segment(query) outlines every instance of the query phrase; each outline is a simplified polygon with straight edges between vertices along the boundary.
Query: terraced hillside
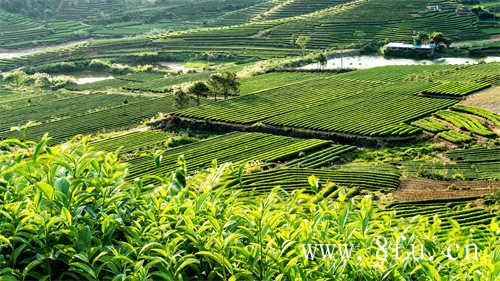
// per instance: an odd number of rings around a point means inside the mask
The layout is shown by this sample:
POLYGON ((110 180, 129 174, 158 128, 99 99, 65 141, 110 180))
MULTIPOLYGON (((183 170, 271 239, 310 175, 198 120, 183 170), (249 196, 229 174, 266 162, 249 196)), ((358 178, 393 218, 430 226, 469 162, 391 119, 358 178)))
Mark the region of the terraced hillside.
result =
POLYGON ((479 197, 474 197, 470 198, 466 198, 442 200, 424 200, 418 201, 396 202, 389 205, 387 210, 395 212, 398 218, 410 218, 419 215, 425 217, 431 222, 433 214, 440 214, 440 219, 442 219, 441 229, 437 234, 440 240, 445 239, 446 231, 452 229, 457 222, 464 232, 463 235, 469 237, 475 241, 480 243, 485 241, 489 237, 486 230, 492 221, 500 219, 500 216, 493 210, 489 210, 483 206, 472 206, 475 200, 477 205, 484 200, 479 197), (469 232, 470 228, 476 229, 469 232))
POLYGON ((333 8, 336 6, 351 2, 353 0, 309 0, 311 1, 303 0, 289 0, 285 1, 280 1, 271 9, 262 13, 253 19, 254 21, 271 20, 292 17, 311 13, 320 11, 326 9, 333 8))
MULTIPOLYGON (((484 65, 464 67, 458 71, 452 66, 431 66, 385 67, 368 70, 356 71, 339 75, 319 75, 315 78, 305 75, 303 80, 276 88, 269 89, 221 102, 207 104, 200 107, 177 111, 173 115, 181 121, 192 122, 193 126, 210 124, 232 126, 233 129, 262 130, 271 130, 278 129, 288 132, 295 130, 299 132, 320 132, 340 136, 355 135, 367 137, 405 137, 414 135, 420 131, 417 127, 410 126, 410 122, 457 103, 457 99, 421 96, 426 90, 436 88, 436 79, 447 79, 452 75, 470 73, 469 79, 483 79, 491 74, 486 69, 494 70, 499 64, 488 64, 484 65), (421 76, 420 81, 413 81, 416 75, 421 76)), ((481 135, 491 136, 495 134, 479 125, 474 126, 481 135)), ((442 112, 437 114, 460 114, 442 112)), ((270 77, 277 74, 265 74, 270 77)))
MULTIPOLYGON (((277 187, 290 192, 294 190, 305 189, 311 186, 308 181, 308 177, 314 175, 320 180, 319 184, 323 186, 328 183, 334 183, 344 187, 356 187, 362 189, 373 191, 391 191, 398 187, 399 181, 399 175, 390 173, 378 172, 367 173, 366 171, 338 170, 333 171, 329 170, 299 169, 276 169, 255 173, 244 176, 240 179, 234 179, 226 183, 227 187, 240 189, 246 193, 253 194, 258 193, 264 194, 277 187)), ((330 189, 330 193, 335 191, 330 189)))
MULTIPOLYGON (((317 1, 317 6, 307 1, 283 1, 271 2, 276 6, 270 7, 267 1, 243 1, 230 4, 218 3, 218 7, 229 7, 216 12, 223 15, 217 16, 206 10, 207 19, 201 19, 206 28, 175 32, 167 31, 199 26, 199 23, 192 23, 188 20, 194 18, 192 6, 175 7, 175 19, 182 23, 176 23, 168 18, 169 12, 161 11, 157 22, 147 23, 134 21, 117 24, 109 24, 93 27, 91 32, 84 32, 85 36, 99 35, 103 36, 140 34, 150 29, 156 29, 155 34, 133 37, 121 40, 94 41, 77 48, 72 48, 62 51, 58 49, 57 54, 46 53, 12 61, 0 61, 0 70, 18 66, 59 61, 65 59, 77 59, 82 56, 88 57, 112 57, 116 59, 130 58, 146 52, 160 56, 173 56, 180 53, 187 54, 198 54, 208 52, 218 52, 241 56, 265 58, 295 54, 299 53, 292 39, 302 35, 310 37, 307 45, 308 49, 339 48, 358 48, 370 43, 387 40, 411 41, 416 31, 428 32, 439 31, 456 40, 484 39, 488 36, 480 33, 477 24, 477 16, 468 10, 458 9, 456 2, 441 0, 426 1, 380 0, 360 0, 356 1, 317 1), (210 26, 219 26, 218 19, 221 24, 235 24, 237 25, 208 28, 210 26), (439 10, 434 11, 428 7, 437 5, 439 10), (269 17, 278 19, 265 20, 267 12, 269 17), (308 13, 310 10, 320 9, 318 12, 308 13), (331 8, 322 9, 331 5, 335 5, 331 8)), ((197 9, 212 8, 211 0, 205 0, 197 4, 197 9)), ((148 15, 149 10, 137 9, 139 14, 148 15)))
POLYGON ((10 94, 12 98, 0 100, 0 107, 2 108, 0 128, 0 139, 15 138, 30 140, 37 140, 47 133, 51 136, 51 144, 60 143, 80 134, 90 134, 125 128, 135 127, 147 118, 151 118, 158 113, 173 108, 172 96, 152 97, 101 93, 87 94, 52 93, 48 92, 43 94, 35 93, 26 95, 14 93, 10 94), (10 129, 15 126, 15 130, 10 129))
POLYGON ((331 142, 315 139, 302 139, 258 133, 246 133, 234 132, 199 142, 183 146, 165 151, 159 165, 153 161, 150 156, 145 156, 130 160, 130 178, 141 177, 148 175, 152 175, 161 176, 177 166, 177 161, 180 156, 186 157, 189 168, 193 172, 197 169, 206 168, 211 165, 213 160, 223 163, 229 162, 242 164, 254 160, 261 161, 265 163, 271 163, 294 158, 301 152, 313 151, 328 146, 331 142))
MULTIPOLYGON (((482 38, 476 25, 476 18, 471 12, 457 12, 455 4, 448 1, 425 1, 421 0, 409 1, 391 0, 387 1, 377 0, 361 0, 347 3, 318 13, 272 21, 264 21, 237 26, 227 29, 216 29, 204 30, 183 34, 169 36, 162 41, 171 45, 193 44, 208 45, 249 45, 290 46, 292 35, 307 35, 311 37, 309 48, 318 48, 348 46, 358 46, 376 39, 403 40, 409 40, 415 30, 428 32, 433 31, 440 31, 454 38, 482 38), (440 7, 439 11, 431 11, 427 6, 436 5, 440 7)), ((283 9, 288 5, 284 5, 283 9)))
POLYGON ((160 1, 98 0, 87 1, 83 0, 74 1, 70 0, 53 0, 36 2, 30 1, 8 1, 2 0, 0 4, 0 30, 2 30, 2 37, 0 41, 0 48, 13 48, 44 44, 50 44, 90 37, 110 37, 135 35, 150 32, 185 29, 206 26, 208 22, 213 21, 212 25, 218 25, 225 24, 223 20, 219 23, 216 19, 228 13, 251 7, 265 1, 261 0, 230 1, 222 0, 202 0, 182 1, 176 0, 160 1))
POLYGON ((478 180, 500 180, 500 155, 498 147, 489 148, 480 147, 476 148, 467 148, 448 152, 446 155, 451 161, 442 162, 414 161, 402 164, 409 172, 410 175, 448 180, 452 179, 461 180, 459 179, 478 180))

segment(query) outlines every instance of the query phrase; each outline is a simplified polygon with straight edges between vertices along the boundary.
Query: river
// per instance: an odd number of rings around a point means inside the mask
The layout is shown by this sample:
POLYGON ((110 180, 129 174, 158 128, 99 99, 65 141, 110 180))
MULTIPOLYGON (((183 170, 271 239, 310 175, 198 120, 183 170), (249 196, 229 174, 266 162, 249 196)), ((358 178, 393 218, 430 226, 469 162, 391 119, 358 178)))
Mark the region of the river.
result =
MULTIPOLYGON (((481 61, 488 62, 500 62, 500 57, 495 56, 491 56, 483 58, 459 57, 455 57, 439 58, 431 60, 425 59, 420 60, 416 59, 394 58, 388 58, 381 56, 376 56, 372 55, 370 56, 354 56, 340 57, 329 59, 325 69, 336 69, 347 68, 364 69, 383 66, 396 65, 420 65, 443 64, 475 64, 481 61)), ((300 69, 318 69, 319 67, 318 62, 301 67, 300 69)))

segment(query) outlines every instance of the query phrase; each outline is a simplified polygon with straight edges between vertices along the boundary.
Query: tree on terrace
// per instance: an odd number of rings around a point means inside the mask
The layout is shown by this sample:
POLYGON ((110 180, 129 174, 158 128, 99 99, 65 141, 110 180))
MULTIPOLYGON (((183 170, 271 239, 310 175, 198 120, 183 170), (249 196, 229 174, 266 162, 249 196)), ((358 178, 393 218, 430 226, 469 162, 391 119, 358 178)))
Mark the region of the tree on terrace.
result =
POLYGON ((183 90, 181 89, 177 89, 174 94, 175 95, 174 100, 174 106, 179 109, 185 108, 185 107, 189 106, 190 102, 190 98, 188 94, 183 90))
POLYGON ((304 36, 298 36, 295 41, 295 45, 297 46, 301 49, 302 55, 303 56, 305 56, 305 53, 307 45, 310 40, 310 37, 304 36))
POLYGON ((200 105, 200 98, 203 97, 207 97, 210 90, 208 86, 203 82, 200 81, 193 84, 188 90, 189 94, 197 96, 196 97, 197 105, 200 105))
POLYGON ((214 95, 214 99, 217 100, 217 94, 222 94, 226 100, 230 95, 235 96, 239 94, 239 90, 240 84, 236 75, 236 73, 230 72, 225 72, 223 73, 219 73, 211 75, 209 81, 208 79, 208 84, 211 90, 214 95))

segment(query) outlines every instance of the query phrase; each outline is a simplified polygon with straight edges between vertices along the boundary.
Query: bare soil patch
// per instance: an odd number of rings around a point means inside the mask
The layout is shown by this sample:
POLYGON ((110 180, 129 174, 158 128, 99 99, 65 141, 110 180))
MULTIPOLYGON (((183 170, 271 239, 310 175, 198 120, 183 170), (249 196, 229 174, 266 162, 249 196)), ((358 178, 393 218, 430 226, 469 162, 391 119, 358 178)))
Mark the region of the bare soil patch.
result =
POLYGON ((500 115, 500 86, 495 87, 491 87, 471 95, 466 99, 459 103, 464 105, 477 107, 489 110, 494 112, 500 115))
POLYGON ((440 181, 418 178, 410 178, 402 181, 398 190, 392 194, 393 198, 402 201, 429 200, 430 199, 442 199, 459 198, 484 195, 494 193, 500 190, 500 181, 440 181))

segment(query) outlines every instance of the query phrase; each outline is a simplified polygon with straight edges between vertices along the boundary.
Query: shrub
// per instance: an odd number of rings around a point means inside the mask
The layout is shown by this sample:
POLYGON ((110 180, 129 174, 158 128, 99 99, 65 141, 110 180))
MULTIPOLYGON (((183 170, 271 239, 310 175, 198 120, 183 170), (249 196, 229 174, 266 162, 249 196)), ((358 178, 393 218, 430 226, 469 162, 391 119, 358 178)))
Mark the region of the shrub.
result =
POLYGON ((343 195, 335 196, 335 200, 323 199, 313 202, 316 198, 299 191, 288 194, 276 189, 267 196, 249 198, 235 191, 218 187, 225 174, 231 172, 228 165, 214 166, 187 179, 186 162, 179 158, 179 168, 162 178, 155 177, 159 184, 144 186, 140 180, 133 182, 125 181, 126 165, 120 163, 115 153, 102 153, 89 150, 86 138, 80 143, 65 144, 58 147, 46 147, 47 137, 38 143, 24 143, 17 140, 7 140, 0 143, 0 178, 0 280, 11 280, 265 280, 401 280, 405 275, 407 280, 447 280, 450 275, 457 280, 493 280, 497 277, 498 249, 494 247, 499 225, 494 221, 488 230, 481 231, 487 242, 480 248, 478 260, 440 258, 448 244, 464 240, 471 234, 454 222, 448 230, 442 229, 438 218, 429 221, 419 217, 408 220, 397 219, 390 213, 381 214, 368 196, 351 199, 343 195), (307 245, 320 243, 357 244, 359 248, 352 248, 352 258, 328 257, 311 259, 306 255, 307 245), (399 250, 409 252, 411 245, 425 245, 424 252, 435 259, 418 260, 391 253, 385 256, 380 246, 397 243, 394 237, 406 237, 399 250), (437 234, 444 231, 443 240, 436 239, 437 234), (375 240, 380 236, 388 240, 375 240))

